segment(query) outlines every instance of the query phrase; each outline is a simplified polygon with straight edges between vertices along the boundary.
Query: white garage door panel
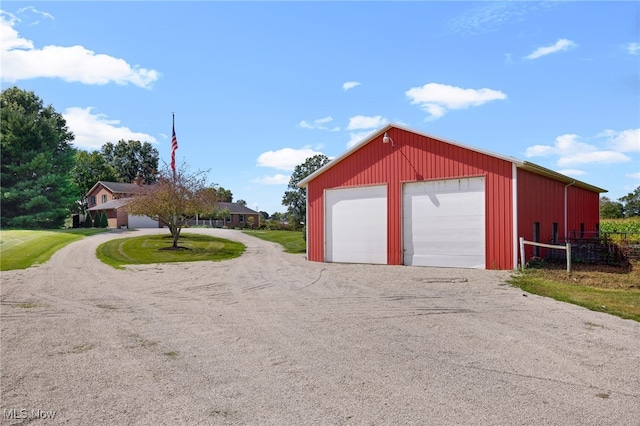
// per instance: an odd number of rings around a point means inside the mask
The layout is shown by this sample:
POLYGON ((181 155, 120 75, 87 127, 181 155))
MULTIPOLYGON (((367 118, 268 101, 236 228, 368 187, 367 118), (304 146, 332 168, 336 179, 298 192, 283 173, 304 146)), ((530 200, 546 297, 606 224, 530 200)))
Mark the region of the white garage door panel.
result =
POLYGON ((466 178, 428 182, 418 182, 405 184, 403 190, 403 217, 404 261, 405 265, 481 268, 485 268, 485 209, 484 178, 466 178))
POLYGON ((387 209, 386 186, 363 187, 327 190, 325 195, 326 217, 326 246, 325 260, 329 262, 360 263, 387 264, 387 209))
POLYGON ((128 215, 128 228, 158 228, 158 222, 152 219, 147 216, 135 215, 128 215))

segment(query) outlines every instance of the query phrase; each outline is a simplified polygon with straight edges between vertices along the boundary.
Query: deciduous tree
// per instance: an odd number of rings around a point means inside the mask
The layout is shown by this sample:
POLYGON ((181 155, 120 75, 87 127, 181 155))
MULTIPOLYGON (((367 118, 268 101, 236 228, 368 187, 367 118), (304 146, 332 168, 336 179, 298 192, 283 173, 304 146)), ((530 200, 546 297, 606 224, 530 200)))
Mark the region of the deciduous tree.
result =
POLYGON ((89 152, 82 150, 78 150, 75 155, 75 163, 70 173, 71 179, 79 194, 79 211, 84 212, 87 207, 86 193, 99 181, 107 181, 118 182, 119 178, 114 168, 107 163, 103 155, 98 151, 89 152))
POLYGON ((622 203, 623 207, 624 217, 633 217, 640 216, 640 185, 634 191, 618 199, 618 201, 622 203))
POLYGON ((612 201, 612 200, 605 196, 601 196, 600 199, 600 218, 605 219, 612 219, 619 218, 623 217, 623 205, 619 202, 612 201))
POLYGON ((217 201, 210 191, 206 191, 206 171, 190 172, 185 164, 177 168, 175 174, 170 170, 166 169, 161 172, 156 183, 145 186, 145 191, 135 196, 127 206, 129 214, 148 216, 159 221, 169 228, 173 241, 172 248, 179 248, 178 242, 182 228, 186 225, 187 220, 194 218, 196 214, 209 215, 214 215, 217 208, 217 201))
POLYGON ((322 154, 319 154, 312 157, 307 158, 304 163, 296 166, 288 184, 288 189, 283 196, 282 205, 287 206, 290 222, 293 222, 293 227, 299 227, 299 224, 306 221, 306 188, 300 188, 296 185, 305 178, 326 164, 330 161, 328 157, 322 154))
POLYGON ((152 146, 149 142, 142 143, 136 140, 131 140, 127 141, 121 140, 116 144, 109 142, 103 145, 101 149, 101 153, 106 161, 116 172, 119 182, 129 183, 133 182, 139 175, 146 184, 154 183, 158 174, 159 154, 157 149, 152 146))

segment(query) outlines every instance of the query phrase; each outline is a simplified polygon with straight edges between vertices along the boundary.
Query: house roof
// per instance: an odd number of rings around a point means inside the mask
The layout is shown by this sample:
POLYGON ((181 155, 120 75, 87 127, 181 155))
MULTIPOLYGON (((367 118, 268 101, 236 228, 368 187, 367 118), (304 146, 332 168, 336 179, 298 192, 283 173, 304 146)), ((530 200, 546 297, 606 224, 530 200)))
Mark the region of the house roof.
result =
POLYGON ((221 209, 228 209, 230 214, 258 214, 258 212, 240 204, 231 202, 219 202, 218 205, 221 209))
POLYGON ((584 188, 594 192, 603 193, 609 192, 607 190, 594 186, 548 169, 531 162, 521 160, 514 157, 499 154, 486 150, 470 146, 451 140, 411 129, 394 123, 390 123, 377 131, 373 133, 299 182, 297 187, 304 188, 311 181, 351 155, 353 153, 370 142, 376 139, 392 128, 426 137, 432 139, 503 160, 514 164, 519 168, 569 184, 584 188))
POLYGON ((144 186, 138 184, 132 183, 111 182, 107 181, 99 181, 88 191, 87 195, 88 194, 92 193, 100 184, 113 194, 131 194, 140 192, 143 190, 144 186))
POLYGON ((122 207, 128 204, 132 199, 130 198, 121 198, 119 199, 115 199, 99 205, 92 207, 87 210, 91 211, 97 211, 117 209, 122 207))

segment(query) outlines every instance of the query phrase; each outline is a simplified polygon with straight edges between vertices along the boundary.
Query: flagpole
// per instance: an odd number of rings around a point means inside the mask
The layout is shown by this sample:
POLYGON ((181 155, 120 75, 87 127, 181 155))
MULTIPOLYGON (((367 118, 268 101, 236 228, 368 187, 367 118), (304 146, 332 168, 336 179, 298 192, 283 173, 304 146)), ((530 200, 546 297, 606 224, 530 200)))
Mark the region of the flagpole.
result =
POLYGON ((171 164, 173 175, 173 179, 175 185, 176 178, 175 163, 175 151, 177 148, 177 139, 175 133, 175 114, 176 113, 172 112, 172 137, 171 146, 172 144, 171 153, 171 164))
MULTIPOLYGON (((175 187, 176 185, 176 179, 175 156, 175 152, 178 148, 177 138, 175 131, 175 114, 176 113, 172 112, 172 128, 171 151, 171 164, 173 180, 174 191, 176 191, 175 187)), ((175 230, 177 224, 177 217, 174 211, 173 220, 173 225, 175 230)), ((174 243, 175 245, 175 240, 174 243)))

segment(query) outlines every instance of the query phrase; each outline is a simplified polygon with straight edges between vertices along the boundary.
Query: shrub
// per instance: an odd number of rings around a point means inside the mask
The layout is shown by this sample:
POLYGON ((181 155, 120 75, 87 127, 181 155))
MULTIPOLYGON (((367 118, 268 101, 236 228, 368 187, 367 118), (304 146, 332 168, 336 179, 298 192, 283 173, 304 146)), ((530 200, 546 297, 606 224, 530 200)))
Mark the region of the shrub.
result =
POLYGON ((84 223, 84 227, 87 228, 92 228, 93 226, 93 222, 92 218, 91 213, 87 212, 86 217, 84 223))
POLYGON ((105 211, 102 211, 101 215, 100 216, 100 228, 108 228, 108 222, 107 215, 105 211))

